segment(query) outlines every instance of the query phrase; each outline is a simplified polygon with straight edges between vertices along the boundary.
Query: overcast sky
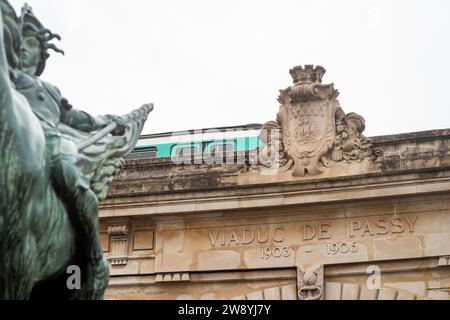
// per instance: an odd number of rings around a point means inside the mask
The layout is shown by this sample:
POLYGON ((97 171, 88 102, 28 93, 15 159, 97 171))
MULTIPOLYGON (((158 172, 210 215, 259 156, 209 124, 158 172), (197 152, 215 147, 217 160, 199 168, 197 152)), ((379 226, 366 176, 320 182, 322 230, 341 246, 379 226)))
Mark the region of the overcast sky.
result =
MULTIPOLYGON (((402 1, 336 1, 188 0, 134 0, 122 1, 100 0, 27 0, 43 24, 64 38, 57 44, 66 51, 65 57, 54 53, 49 60, 43 79, 58 86, 74 106, 95 115, 110 113, 124 114, 146 102, 155 102, 155 109, 143 132, 150 133, 266 122, 275 118, 279 106, 277 102, 278 91, 293 83, 288 71, 293 65, 318 64, 327 68, 324 83, 334 82, 341 93, 339 100, 345 112, 356 112, 366 117, 366 135, 370 136, 445 128, 450 128, 449 76, 450 70, 450 0, 402 1)), ((24 0, 9 0, 19 10, 24 0)))

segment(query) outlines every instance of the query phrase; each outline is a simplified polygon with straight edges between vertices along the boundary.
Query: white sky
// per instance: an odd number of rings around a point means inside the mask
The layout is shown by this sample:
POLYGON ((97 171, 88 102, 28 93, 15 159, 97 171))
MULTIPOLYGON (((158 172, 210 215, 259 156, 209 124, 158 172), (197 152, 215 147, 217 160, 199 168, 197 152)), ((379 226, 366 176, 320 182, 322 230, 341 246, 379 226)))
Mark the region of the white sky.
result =
MULTIPOLYGON (((58 86, 74 106, 95 115, 110 113, 124 114, 146 102, 154 102, 156 107, 142 133, 151 133, 266 122, 274 119, 278 111, 277 90, 287 88, 292 82, 288 69, 296 65, 318 64, 327 68, 324 83, 334 82, 340 93, 340 102, 346 112, 356 112, 366 117, 367 136, 445 128, 450 128, 450 104, 448 94, 450 90, 450 0, 401 1, 356 0, 352 1, 216 0, 130 0, 126 1, 96 0, 27 0, 44 25, 64 38, 58 45, 66 51, 66 56, 52 55, 42 78, 58 86)), ((24 0, 9 0, 19 10, 24 0)))

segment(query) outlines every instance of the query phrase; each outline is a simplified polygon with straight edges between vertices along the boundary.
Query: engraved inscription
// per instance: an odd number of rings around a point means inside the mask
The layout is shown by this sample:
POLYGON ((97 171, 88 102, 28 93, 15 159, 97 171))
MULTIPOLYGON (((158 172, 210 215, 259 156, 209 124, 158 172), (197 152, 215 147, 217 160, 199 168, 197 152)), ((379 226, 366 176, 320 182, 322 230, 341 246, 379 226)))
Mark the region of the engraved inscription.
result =
POLYGON ((209 230, 209 238, 210 242, 213 247, 225 247, 247 245, 254 243, 265 244, 269 242, 280 243, 284 241, 284 236, 285 226, 278 226, 266 225, 268 226, 246 227, 238 229, 221 228, 214 230, 209 230))
POLYGON ((417 216, 413 216, 397 217, 393 217, 389 218, 387 217, 379 218, 374 221, 365 220, 357 219, 350 221, 348 225, 349 235, 351 238, 358 237, 366 237, 380 235, 406 233, 404 232, 413 233, 417 220, 417 216))
POLYGON ((400 234, 409 234, 415 232, 418 218, 417 215, 387 215, 362 218, 357 218, 333 221, 321 222, 311 222, 295 224, 275 224, 226 227, 213 228, 208 230, 209 241, 212 247, 232 247, 252 245, 257 245, 264 247, 262 253, 262 257, 275 257, 278 253, 269 252, 264 250, 274 250, 266 248, 279 247, 286 245, 295 245, 302 242, 306 243, 315 241, 328 240, 333 242, 326 245, 326 251, 330 255, 341 253, 353 253, 357 251, 357 243, 352 241, 358 239, 366 239, 370 237, 386 236, 400 234), (290 231, 292 227, 299 231, 294 232, 290 231))
POLYGON ((331 223, 322 223, 317 226, 309 224, 305 224, 303 229, 303 240, 308 241, 306 240, 311 240, 316 238, 320 240, 329 239, 333 236, 330 232, 331 223))
MULTIPOLYGON (((342 237, 347 236, 351 238, 363 238, 393 234, 414 233, 417 220, 417 215, 406 215, 404 216, 388 216, 373 218, 347 220, 345 223, 346 227, 346 234, 341 234, 342 237)), ((335 225, 330 222, 325 223, 307 223, 302 225, 302 240, 305 242, 319 240, 325 240, 332 239, 338 236, 335 225)))
POLYGON ((359 247, 357 243, 355 242, 334 242, 336 243, 332 243, 326 244, 326 251, 328 255, 335 255, 339 253, 345 254, 348 253, 355 253, 358 251, 359 247))
POLYGON ((291 256, 291 251, 289 247, 287 246, 284 246, 280 247, 276 247, 272 248, 268 247, 264 248, 261 249, 261 259, 265 259, 266 260, 272 258, 276 258, 287 257, 291 256))

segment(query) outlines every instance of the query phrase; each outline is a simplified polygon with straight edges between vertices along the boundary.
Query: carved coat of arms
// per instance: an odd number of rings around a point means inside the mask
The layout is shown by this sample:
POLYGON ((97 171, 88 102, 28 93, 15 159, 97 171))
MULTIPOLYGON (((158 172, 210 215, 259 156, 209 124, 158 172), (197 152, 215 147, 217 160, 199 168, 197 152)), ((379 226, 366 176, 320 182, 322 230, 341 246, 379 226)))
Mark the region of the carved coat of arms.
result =
POLYGON ((326 71, 323 67, 319 66, 306 65, 305 67, 295 67, 289 71, 294 81, 294 85, 284 90, 280 90, 279 101, 281 105, 276 121, 270 121, 263 126, 260 137, 266 144, 264 148, 267 154, 271 155, 273 160, 265 164, 269 166, 277 165, 285 170, 291 170, 294 176, 316 175, 323 172, 324 168, 331 166, 332 162, 349 161, 361 161, 368 157, 372 159, 378 156, 379 152, 373 149, 370 141, 361 134, 365 128, 364 118, 354 113, 346 115, 341 108, 337 99, 339 93, 334 88, 334 84, 322 84, 322 78, 326 71))

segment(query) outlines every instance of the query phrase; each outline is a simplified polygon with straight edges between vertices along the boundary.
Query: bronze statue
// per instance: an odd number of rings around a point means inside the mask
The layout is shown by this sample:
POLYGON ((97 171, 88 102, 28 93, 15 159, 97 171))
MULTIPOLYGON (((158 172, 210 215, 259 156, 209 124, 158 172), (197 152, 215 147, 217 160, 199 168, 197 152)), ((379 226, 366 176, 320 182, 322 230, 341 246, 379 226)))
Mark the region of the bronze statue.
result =
POLYGON ((43 26, 33 13, 30 6, 24 5, 20 19, 6 0, 0 0, 2 17, 0 35, 0 165, 0 274, 0 299, 56 298, 101 299, 109 279, 108 266, 103 257, 99 239, 98 220, 98 201, 104 198, 112 178, 121 168, 123 156, 132 150, 138 138, 152 105, 147 105, 124 117, 110 115, 95 117, 73 108, 57 87, 38 79, 45 69, 49 49, 64 53, 49 41, 61 38, 43 26), (64 284, 67 277, 66 268, 72 264, 82 267, 82 290, 71 290, 64 284))

